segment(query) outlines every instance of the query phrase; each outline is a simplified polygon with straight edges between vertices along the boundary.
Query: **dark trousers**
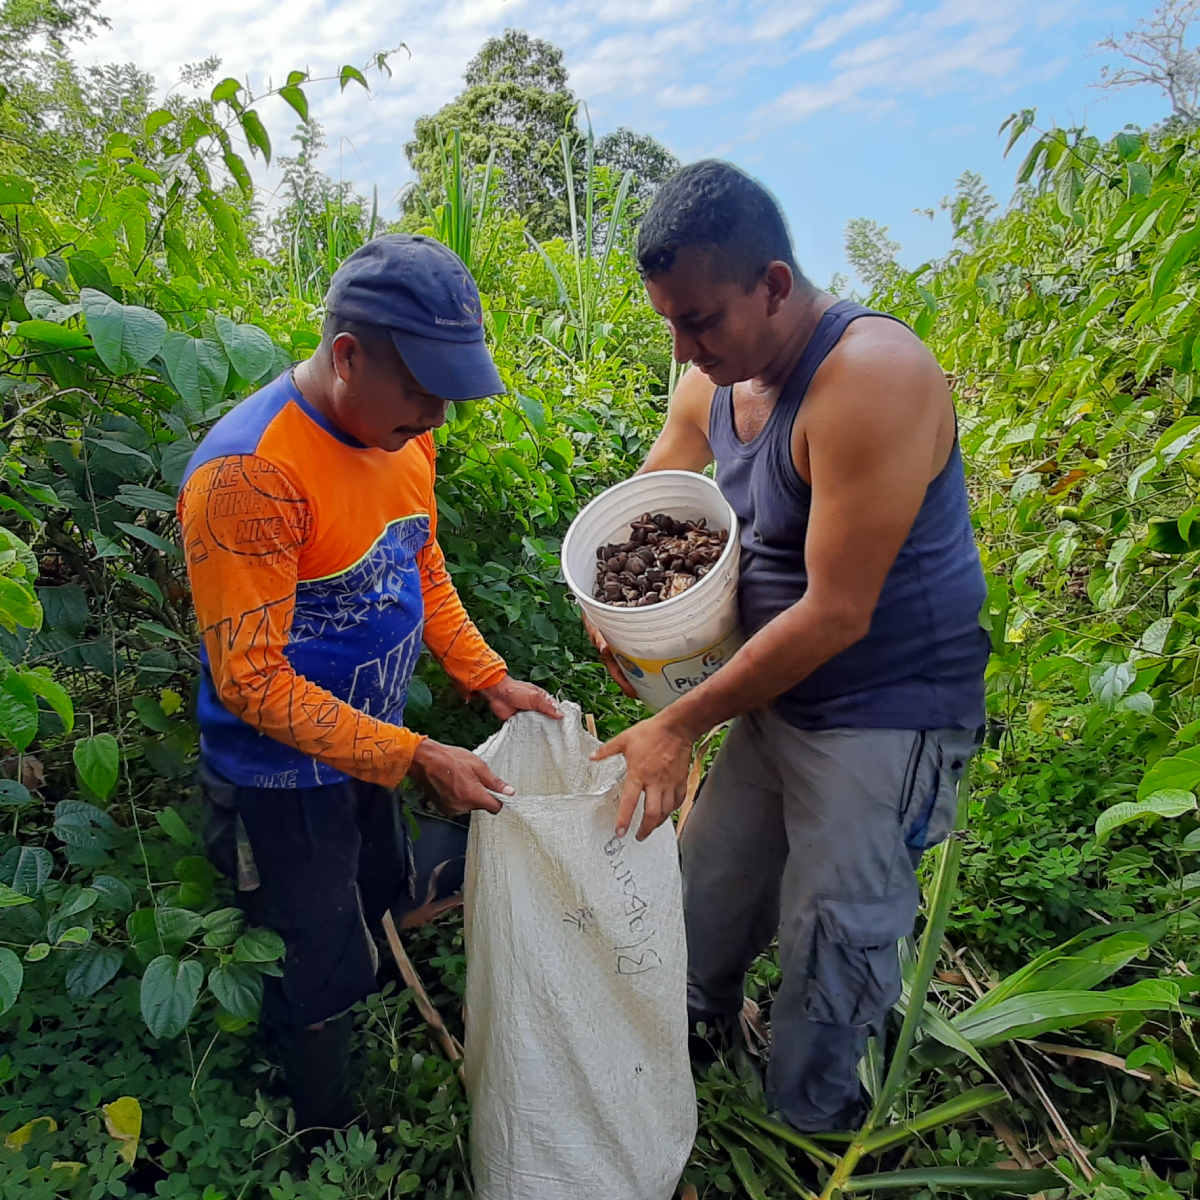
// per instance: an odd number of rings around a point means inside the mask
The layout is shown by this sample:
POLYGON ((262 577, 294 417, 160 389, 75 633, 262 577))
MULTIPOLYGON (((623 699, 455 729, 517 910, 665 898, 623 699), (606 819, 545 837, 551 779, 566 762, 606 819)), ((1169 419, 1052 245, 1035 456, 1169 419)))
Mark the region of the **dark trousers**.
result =
POLYGON ((277 789, 236 786, 202 764, 200 778, 206 810, 205 839, 212 862, 235 882, 237 901, 251 922, 277 931, 287 947, 281 976, 264 978, 263 1020, 284 1029, 303 1029, 342 1014, 374 991, 378 957, 375 942, 384 913, 392 909, 398 918, 429 898, 430 882, 439 897, 461 890, 467 831, 464 827, 432 818, 421 818, 421 837, 411 840, 399 803, 388 789, 354 780, 318 787, 277 789))

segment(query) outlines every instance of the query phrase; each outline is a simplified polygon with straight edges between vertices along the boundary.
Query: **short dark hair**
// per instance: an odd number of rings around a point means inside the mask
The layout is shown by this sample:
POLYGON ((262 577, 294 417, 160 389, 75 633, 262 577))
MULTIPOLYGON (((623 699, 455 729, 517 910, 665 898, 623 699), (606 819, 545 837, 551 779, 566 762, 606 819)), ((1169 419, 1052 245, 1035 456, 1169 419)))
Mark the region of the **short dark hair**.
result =
POLYGON ((672 270, 679 250, 691 246, 708 252, 721 277, 741 280, 749 291, 757 284, 772 261, 784 261, 801 280, 785 217, 775 197, 759 182, 731 163, 709 159, 685 166, 660 187, 641 225, 636 244, 640 272, 645 279, 666 274, 672 270))
POLYGON ((390 331, 385 327, 345 318, 335 313, 327 313, 322 326, 321 343, 324 347, 331 347, 337 336, 343 333, 351 334, 358 339, 367 355, 373 357, 381 352, 386 353, 388 347, 395 348, 390 335, 390 331))

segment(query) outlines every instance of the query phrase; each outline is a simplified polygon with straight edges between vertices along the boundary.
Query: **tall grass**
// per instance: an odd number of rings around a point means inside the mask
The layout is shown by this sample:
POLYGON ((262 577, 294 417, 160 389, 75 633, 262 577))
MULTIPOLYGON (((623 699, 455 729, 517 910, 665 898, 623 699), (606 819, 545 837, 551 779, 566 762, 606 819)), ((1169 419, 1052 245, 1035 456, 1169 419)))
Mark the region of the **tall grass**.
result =
POLYGON ((425 210, 435 237, 458 255, 474 276, 479 277, 486 269, 497 240, 498 227, 485 250, 481 244, 492 198, 496 152, 493 147, 485 164, 479 167, 464 163, 460 130, 452 130, 448 144, 439 128, 437 132, 443 200, 436 204, 426 189, 417 184, 412 188, 425 210))

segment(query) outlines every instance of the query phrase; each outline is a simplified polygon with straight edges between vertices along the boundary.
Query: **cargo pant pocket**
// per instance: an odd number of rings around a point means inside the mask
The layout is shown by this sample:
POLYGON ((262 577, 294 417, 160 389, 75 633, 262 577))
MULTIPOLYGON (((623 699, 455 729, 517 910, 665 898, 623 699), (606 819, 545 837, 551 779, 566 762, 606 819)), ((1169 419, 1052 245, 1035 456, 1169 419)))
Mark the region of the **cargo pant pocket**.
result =
POLYGON ((934 748, 935 768, 932 786, 910 824, 905 837, 906 845, 916 860, 922 852, 943 842, 955 826, 958 813, 960 786, 969 761, 980 744, 982 731, 951 730, 938 733, 934 748))
POLYGON ((849 901, 823 897, 818 899, 817 921, 806 1016, 813 1021, 842 1026, 866 1026, 878 1021, 900 997, 901 979, 897 954, 897 941, 912 932, 917 910, 918 891, 914 883, 911 889, 877 901, 849 901))

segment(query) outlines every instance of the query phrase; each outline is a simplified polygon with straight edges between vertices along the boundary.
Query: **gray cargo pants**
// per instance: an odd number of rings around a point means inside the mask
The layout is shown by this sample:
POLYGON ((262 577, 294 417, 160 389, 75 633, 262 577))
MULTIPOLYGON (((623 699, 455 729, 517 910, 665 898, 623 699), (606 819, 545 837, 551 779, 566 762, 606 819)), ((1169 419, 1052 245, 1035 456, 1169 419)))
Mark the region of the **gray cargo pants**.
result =
POLYGON ((870 1034, 901 995, 896 942, 913 931, 920 896, 914 870, 923 850, 943 840, 955 824, 958 783, 980 740, 978 732, 959 729, 928 731, 861 729, 799 730, 766 709, 736 721, 710 772, 682 838, 685 913, 689 960, 688 987, 690 1019, 726 1028, 742 1008, 744 973, 778 931, 782 980, 771 1013, 772 1038, 767 1083, 770 1104, 796 1129, 813 1132, 853 1127, 862 1114, 857 1068, 870 1034))

